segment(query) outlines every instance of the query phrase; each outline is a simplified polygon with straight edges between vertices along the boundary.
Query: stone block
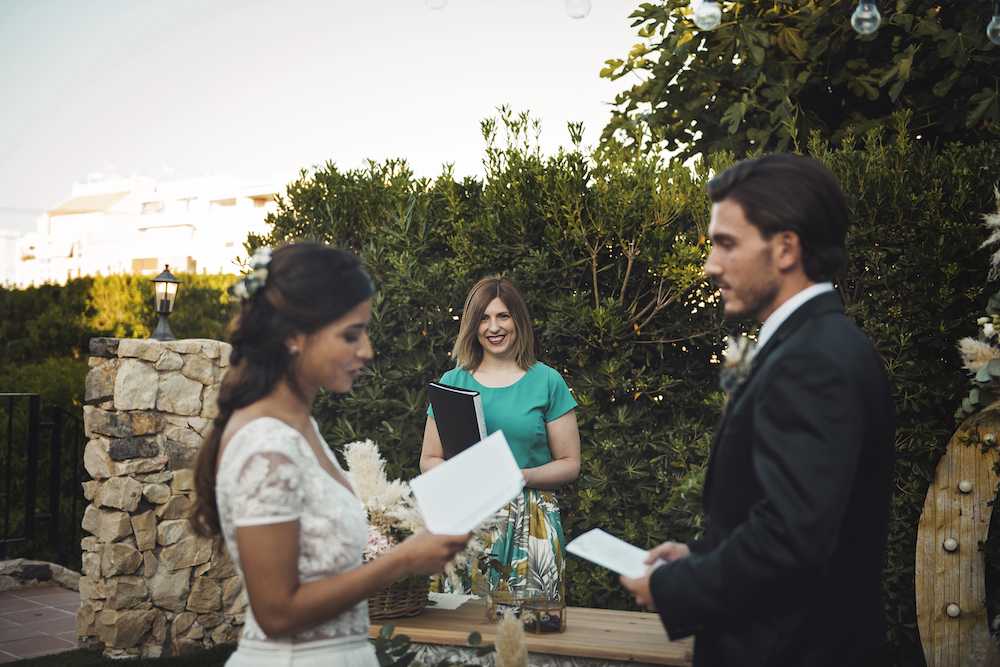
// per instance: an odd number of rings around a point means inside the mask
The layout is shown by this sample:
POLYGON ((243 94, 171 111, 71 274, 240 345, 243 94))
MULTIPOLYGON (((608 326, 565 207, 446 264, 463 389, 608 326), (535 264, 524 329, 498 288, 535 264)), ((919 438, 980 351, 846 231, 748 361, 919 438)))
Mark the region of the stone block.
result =
POLYGON ((189 379, 178 373, 170 373, 159 378, 159 386, 156 401, 156 408, 161 411, 182 415, 200 415, 202 407, 201 396, 203 385, 199 382, 189 379))
POLYGON ((119 358, 126 358, 130 357, 137 358, 152 362, 156 362, 164 352, 164 345, 160 341, 153 339, 124 339, 119 342, 118 353, 119 358))
POLYGON ((210 629, 219 625, 222 621, 222 615, 216 612, 209 613, 202 613, 196 618, 199 625, 206 629, 210 629))
POLYGON ((90 437, 95 437, 99 435, 103 435, 113 438, 127 437, 133 435, 134 431, 129 413, 122 413, 105 410, 93 405, 84 406, 84 418, 86 430, 90 437))
POLYGON ((99 480, 91 480, 81 483, 84 496, 88 501, 92 501, 100 488, 101 484, 99 480))
MULTIPOLYGON (((139 657, 143 659, 155 659, 163 657, 163 648, 162 644, 163 640, 157 637, 157 622, 155 619, 151 633, 154 640, 159 643, 153 644, 145 644, 141 649, 140 655, 139 657)), ((164 626, 164 638, 165 636, 165 624, 164 626)))
POLYGON ((94 599, 104 600, 107 595, 105 583, 102 579, 95 580, 88 577, 81 577, 79 581, 80 585, 81 600, 94 599))
POLYGON ((132 421, 133 431, 135 435, 145 435, 158 433, 164 427, 164 418, 158 414, 153 412, 138 411, 129 413, 132 421))
POLYGON ((207 419, 215 419, 218 415, 218 400, 220 388, 220 384, 215 384, 205 387, 203 394, 203 406, 201 416, 207 419))
POLYGON ((205 435, 212 424, 212 420, 200 417, 190 417, 188 420, 188 424, 191 429, 201 436, 205 435))
POLYGON ((202 344, 201 339, 181 339, 183 340, 166 341, 165 345, 167 349, 183 355, 192 354, 201 354, 202 350, 202 344))
POLYGON ((225 614, 233 616, 241 615, 245 612, 247 605, 247 600, 243 584, 238 576, 233 576, 219 581, 220 587, 222 591, 222 608, 225 614))
POLYGON ((171 496, 170 487, 164 484, 144 484, 142 492, 144 498, 149 502, 157 505, 162 504, 168 500, 171 496))
MULTIPOLYGON (((160 568, 150 579, 149 584, 152 602, 157 606, 173 612, 184 612, 190 589, 190 577, 191 573, 189 569, 184 569, 173 572, 160 568)), ((174 620, 175 633, 176 629, 180 616, 174 620)), ((195 615, 191 614, 192 623, 195 615)))
POLYGON ((155 615, 152 627, 152 637, 161 647, 166 638, 166 633, 167 623, 166 614, 160 610, 154 610, 155 615))
POLYGON ((121 649, 141 646, 143 638, 150 632, 155 615, 152 611, 137 611, 133 610, 123 611, 109 610, 105 609, 97 613, 95 626, 97 636, 107 647, 121 649))
POLYGON ((99 551, 99 547, 100 543, 97 537, 93 536, 88 536, 81 539, 81 550, 87 552, 95 552, 99 551))
POLYGON ((169 439, 165 441, 164 452, 168 460, 169 467, 173 470, 178 470, 193 467, 197 452, 196 448, 188 447, 169 439))
POLYGON ((101 337, 95 337, 90 339, 89 344, 89 352, 92 357, 112 358, 117 357, 117 352, 119 344, 119 339, 115 338, 101 337))
POLYGON ((163 546, 169 546, 174 544, 187 537, 194 535, 190 523, 188 519, 162 520, 156 528, 156 539, 157 543, 163 546))
POLYGON ((176 495, 188 491, 194 491, 194 473, 193 469, 187 468, 176 471, 171 484, 171 492, 176 495))
POLYGON ((154 576, 158 570, 158 562, 153 552, 154 551, 145 551, 143 554, 143 564, 142 569, 143 575, 147 578, 154 576))
POLYGON ((189 509, 193 503, 191 499, 183 495, 172 495, 165 503, 156 507, 155 512, 160 519, 177 519, 186 517, 189 509))
POLYGON ((151 510, 145 512, 131 517, 133 531, 137 545, 138 551, 147 551, 152 549, 156 546, 157 540, 157 524, 155 513, 151 510))
POLYGON ((116 440, 111 443, 109 449, 109 456, 114 461, 123 461, 140 458, 149 458, 154 457, 160 454, 159 447, 154 439, 146 437, 125 437, 116 440))
POLYGON ((85 380, 85 402, 89 404, 98 403, 113 398, 117 363, 113 361, 108 362, 92 367, 85 380))
POLYGON ((210 636, 213 642, 217 645, 236 644, 236 632, 231 624, 223 622, 212 629, 210 636))
POLYGON ((88 506, 85 510, 81 524, 83 528, 97 537, 98 542, 109 543, 120 541, 131 534, 131 524, 128 513, 97 509, 93 504, 88 506))
POLYGON ((101 551, 101 563, 102 575, 107 578, 125 574, 133 574, 143 562, 142 554, 136 549, 127 545, 115 543, 103 545, 101 551))
POLYGON ((149 593, 143 576, 115 576, 106 579, 107 600, 104 608, 114 610, 132 609, 149 598, 149 593))
POLYGON ((200 339, 202 350, 201 354, 208 359, 218 359, 220 355, 220 348, 227 344, 222 342, 210 339, 200 339))
POLYGON ((89 441, 85 448, 84 455, 84 467, 93 478, 101 480, 115 476, 116 471, 114 462, 110 458, 109 452, 110 442, 107 438, 100 437, 89 441))
POLYGON ((130 477, 114 477, 104 482, 94 499, 94 504, 100 507, 120 509, 129 512, 134 511, 137 507, 142 494, 142 484, 130 477))
POLYGON ((193 612, 185 611, 183 613, 179 613, 173 620, 172 627, 175 636, 184 634, 194 623, 198 615, 193 612))
POLYGON ((181 369, 183 366, 183 360, 181 356, 175 352, 170 350, 165 350, 163 354, 155 365, 156 370, 163 372, 164 371, 173 371, 181 369))
POLYGON ((185 422, 184 426, 168 425, 164 431, 165 438, 169 441, 173 441, 188 447, 196 449, 200 446, 202 439, 201 435, 192 429, 185 422))
POLYGON ((183 539, 173 545, 165 546, 161 549, 159 557, 161 564, 169 570, 175 570, 192 567, 209 561, 212 555, 212 543, 210 539, 192 536, 183 539))
POLYGON ((115 384, 115 410, 150 410, 157 407, 157 398, 160 388, 160 377, 156 370, 140 361, 133 359, 127 359, 122 362, 117 374, 115 384))
POLYGON ((138 479, 144 484, 167 484, 172 480, 174 472, 170 471, 164 471, 155 473, 143 475, 138 479))
MULTIPOLYGON (((177 639, 171 644, 173 656, 192 655, 202 652, 205 648, 204 643, 195 639, 185 637, 177 639)), ((201 630, 200 638, 204 634, 201 630)))
POLYGON ((77 637, 87 637, 95 634, 95 629, 94 625, 97 611, 94 606, 93 602, 89 600, 83 600, 76 614, 76 631, 77 637))
POLYGON ((202 356, 193 355, 185 358, 183 367, 181 370, 182 375, 192 380, 199 382, 203 385, 212 385, 219 381, 219 369, 212 361, 202 356))
POLYGON ((139 459, 133 459, 116 463, 115 466, 115 471, 118 476, 134 476, 163 471, 168 464, 169 460, 166 456, 155 456, 151 458, 139 459))
POLYGON ((220 368, 224 368, 229 367, 232 348, 230 344, 226 343, 220 343, 219 350, 220 348, 219 364, 220 368))
POLYGON ((99 553, 87 552, 82 553, 82 575, 95 581, 101 577, 101 556, 99 553))
POLYGON ((195 624, 187 631, 185 638, 191 640, 200 640, 204 638, 205 634, 205 630, 199 624, 195 624))
POLYGON ((206 575, 214 579, 225 579, 237 575, 235 564, 222 538, 215 541, 215 548, 211 562, 211 568, 207 570, 206 575))

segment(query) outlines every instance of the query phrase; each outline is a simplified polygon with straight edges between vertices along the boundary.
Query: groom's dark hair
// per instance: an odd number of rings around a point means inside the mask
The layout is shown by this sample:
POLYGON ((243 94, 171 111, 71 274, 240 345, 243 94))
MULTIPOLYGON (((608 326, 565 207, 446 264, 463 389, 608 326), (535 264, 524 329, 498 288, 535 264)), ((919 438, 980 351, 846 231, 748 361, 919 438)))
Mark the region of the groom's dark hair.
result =
POLYGON ((817 282, 834 280, 846 268, 848 259, 845 243, 849 222, 849 208, 841 187, 830 170, 818 160, 804 156, 780 153, 740 162, 707 182, 708 193, 713 203, 728 199, 739 203, 747 220, 759 229, 765 240, 782 231, 792 231, 798 235, 802 251, 803 267, 809 279, 817 282))

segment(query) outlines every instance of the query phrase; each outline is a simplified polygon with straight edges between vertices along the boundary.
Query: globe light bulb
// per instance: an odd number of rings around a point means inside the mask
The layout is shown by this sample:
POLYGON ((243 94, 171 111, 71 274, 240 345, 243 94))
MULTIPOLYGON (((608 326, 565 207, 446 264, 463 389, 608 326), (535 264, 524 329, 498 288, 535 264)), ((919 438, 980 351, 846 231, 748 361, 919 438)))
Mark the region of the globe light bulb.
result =
POLYGON ((995 44, 1000 45, 1000 11, 993 16, 993 17, 990 23, 988 24, 986 32, 989 39, 995 44))
POLYGON ((873 33, 880 27, 881 15, 877 7, 874 2, 867 2, 864 0, 860 0, 858 5, 851 18, 851 24, 855 31, 862 35, 868 35, 873 33))
POLYGON ((565 6, 567 12, 570 17, 578 19, 587 16, 591 9, 591 0, 566 0, 565 6))
POLYGON ((447 5, 448 0, 425 0, 426 6, 431 9, 440 9, 447 5))
POLYGON ((697 27, 703 30, 711 30, 715 28, 720 24, 722 17, 722 11, 718 4, 715 0, 703 0, 694 8, 693 19, 697 27))

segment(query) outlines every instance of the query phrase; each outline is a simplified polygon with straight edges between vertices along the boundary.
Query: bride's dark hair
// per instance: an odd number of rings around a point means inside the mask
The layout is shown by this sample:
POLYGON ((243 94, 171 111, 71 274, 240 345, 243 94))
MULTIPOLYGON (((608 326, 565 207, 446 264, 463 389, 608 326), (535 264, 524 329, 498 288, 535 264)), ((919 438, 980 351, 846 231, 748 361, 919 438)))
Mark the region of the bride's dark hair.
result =
POLYGON ((279 381, 285 379, 297 390, 296 380, 292 371, 292 357, 284 342, 297 332, 311 334, 342 317, 360 303, 370 298, 374 291, 371 281, 355 256, 351 253, 318 243, 302 242, 284 246, 274 251, 266 268, 267 276, 263 284, 244 300, 232 327, 230 366, 222 379, 218 399, 218 413, 199 450, 194 469, 196 499, 191 512, 192 526, 198 534, 208 537, 221 532, 215 490, 217 461, 222 434, 232 413, 267 396, 279 381))

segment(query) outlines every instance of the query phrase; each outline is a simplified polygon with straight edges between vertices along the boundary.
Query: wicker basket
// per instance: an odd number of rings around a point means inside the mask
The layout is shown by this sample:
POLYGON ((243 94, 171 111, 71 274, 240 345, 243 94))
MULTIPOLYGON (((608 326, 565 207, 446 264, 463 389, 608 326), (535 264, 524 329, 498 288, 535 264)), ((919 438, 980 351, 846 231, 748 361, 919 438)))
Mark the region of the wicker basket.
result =
POLYGON ((428 596, 430 585, 430 578, 425 578, 417 582, 394 583, 374 594, 369 600, 369 617, 373 620, 414 616, 419 615, 428 604, 428 596))

